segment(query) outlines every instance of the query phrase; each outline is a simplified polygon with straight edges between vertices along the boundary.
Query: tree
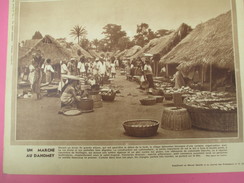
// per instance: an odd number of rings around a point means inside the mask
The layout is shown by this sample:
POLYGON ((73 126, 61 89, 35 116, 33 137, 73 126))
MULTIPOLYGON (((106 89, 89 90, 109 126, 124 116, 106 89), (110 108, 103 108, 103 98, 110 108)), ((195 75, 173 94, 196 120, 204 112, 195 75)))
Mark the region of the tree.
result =
POLYGON ((91 44, 89 40, 87 39, 82 39, 79 44, 83 49, 87 50, 91 48, 91 44))
POLYGON ((80 42, 80 38, 85 38, 85 37, 87 34, 87 32, 84 27, 78 25, 74 26, 71 30, 70 35, 76 39, 77 37, 78 41, 78 45, 80 42))
POLYGON ((98 51, 99 41, 98 39, 94 39, 92 42, 92 45, 94 45, 96 49, 97 52, 97 49, 98 51))
POLYGON ((32 39, 42 39, 43 38, 42 34, 38 31, 36 31, 32 37, 32 39))
POLYGON ((123 37, 121 37, 118 42, 118 49, 122 51, 123 50, 127 49, 135 45, 132 43, 134 42, 130 41, 129 37, 125 36, 123 37))
POLYGON ((134 36, 134 40, 135 44, 136 44, 142 47, 146 44, 151 40, 155 38, 156 38, 156 34, 150 29, 148 24, 144 23, 139 24, 141 25, 137 25, 137 31, 136 29, 137 34, 134 36))
POLYGON ((119 39, 125 36, 126 36, 126 32, 121 30, 121 26, 120 25, 112 24, 107 24, 104 28, 103 26, 104 31, 103 34, 105 34, 105 38, 107 43, 105 44, 108 44, 107 47, 109 50, 113 50, 118 48, 118 43, 119 39))

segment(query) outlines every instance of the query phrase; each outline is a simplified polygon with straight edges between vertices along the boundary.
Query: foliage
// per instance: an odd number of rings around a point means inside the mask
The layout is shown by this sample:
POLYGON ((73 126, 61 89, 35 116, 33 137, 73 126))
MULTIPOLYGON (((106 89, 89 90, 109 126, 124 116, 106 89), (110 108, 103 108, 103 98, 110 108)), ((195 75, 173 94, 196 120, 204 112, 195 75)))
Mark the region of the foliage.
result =
POLYGON ((156 34, 150 29, 148 24, 144 23, 139 24, 141 25, 137 25, 137 31, 136 29, 137 34, 134 36, 134 40, 135 44, 136 44, 142 47, 146 45, 149 41, 155 38, 156 38, 156 34))
POLYGON ((120 39, 121 38, 125 36, 126 36, 126 32, 124 31, 122 31, 122 29, 120 25, 112 24, 107 24, 104 28, 103 26, 104 31, 103 33, 105 36, 105 44, 104 46, 109 50, 107 51, 112 51, 110 50, 118 48, 118 43, 120 39))
POLYGON ((87 50, 91 48, 91 44, 89 40, 87 39, 82 39, 79 44, 83 49, 87 50))
POLYGON ((80 42, 80 38, 85 38, 85 37, 87 34, 87 32, 85 28, 81 26, 77 25, 75 26, 71 29, 70 35, 76 39, 77 37, 78 41, 78 45, 80 42))

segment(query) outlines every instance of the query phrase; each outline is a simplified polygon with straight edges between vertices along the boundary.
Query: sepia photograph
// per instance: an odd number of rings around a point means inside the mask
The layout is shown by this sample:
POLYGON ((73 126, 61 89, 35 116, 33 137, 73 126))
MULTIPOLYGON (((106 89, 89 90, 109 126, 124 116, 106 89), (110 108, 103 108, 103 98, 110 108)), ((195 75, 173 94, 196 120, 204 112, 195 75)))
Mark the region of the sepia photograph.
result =
POLYGON ((236 83, 240 76, 238 71, 239 61, 235 54, 236 43, 235 36, 235 12, 232 8, 230 0, 150 0, 59 0, 33 1, 21 0, 16 3, 17 24, 14 30, 14 34, 17 41, 12 43, 18 48, 14 50, 15 58, 13 62, 15 66, 13 85, 14 90, 12 96, 15 106, 12 112, 14 119, 11 123, 13 141, 67 141, 98 141, 138 141, 149 140, 153 141, 162 140, 194 140, 198 141, 216 139, 233 139, 238 141, 243 134, 238 131, 243 122, 240 113, 241 100, 240 83, 236 83))

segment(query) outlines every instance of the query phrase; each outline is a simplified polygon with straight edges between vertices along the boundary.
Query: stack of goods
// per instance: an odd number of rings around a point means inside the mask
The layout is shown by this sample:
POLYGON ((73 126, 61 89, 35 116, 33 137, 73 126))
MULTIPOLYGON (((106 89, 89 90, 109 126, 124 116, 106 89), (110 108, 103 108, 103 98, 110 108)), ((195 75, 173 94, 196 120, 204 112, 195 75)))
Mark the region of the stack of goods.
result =
POLYGON ((109 89, 104 89, 100 91, 100 95, 102 96, 102 100, 105 101, 114 101, 116 94, 117 93, 113 91, 115 90, 109 89))
POLYGON ((223 111, 229 111, 236 110, 237 106, 236 102, 236 98, 235 94, 231 94, 226 92, 217 92, 219 93, 213 92, 209 92, 203 91, 201 92, 197 92, 194 94, 186 98, 185 98, 184 102, 187 106, 196 108, 205 109, 211 109, 223 111))
POLYGON ((183 95, 185 97, 189 95, 192 95, 195 91, 189 87, 183 87, 185 86, 181 87, 182 88, 178 89, 171 87, 166 88, 163 90, 164 94, 166 100, 171 100, 173 98, 173 94, 175 93, 179 93, 183 95))
POLYGON ((189 112, 193 123, 193 126, 204 129, 218 131, 237 131, 237 109, 236 98, 235 94, 224 92, 209 92, 203 91, 201 92, 197 92, 189 97, 185 98, 184 102, 185 106, 189 112))

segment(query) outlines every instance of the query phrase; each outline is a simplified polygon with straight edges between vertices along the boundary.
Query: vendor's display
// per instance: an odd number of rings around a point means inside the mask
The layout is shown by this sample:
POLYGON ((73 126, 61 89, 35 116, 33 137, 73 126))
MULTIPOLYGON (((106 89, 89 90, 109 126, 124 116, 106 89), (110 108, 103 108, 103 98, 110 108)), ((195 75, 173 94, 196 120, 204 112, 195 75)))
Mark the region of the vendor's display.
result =
POLYGON ((237 131, 237 107, 235 94, 233 94, 225 92, 207 92, 203 91, 205 92, 198 92, 191 96, 184 99, 184 103, 186 107, 190 114, 191 118, 193 122, 193 126, 204 129, 208 130, 221 131, 237 131))
POLYGON ((130 121, 125 121, 123 124, 123 126, 125 130, 126 134, 130 135, 128 136, 143 137, 148 137, 153 136, 157 134, 158 127, 160 123, 154 120, 128 120, 130 121))
POLYGON ((190 129, 192 125, 190 117, 188 112, 185 108, 171 107, 165 107, 163 110, 161 121, 161 126, 163 129, 172 130, 177 130, 175 131, 181 130, 185 130, 190 129))
POLYGON ((114 90, 109 89, 107 90, 102 90, 100 93, 103 101, 107 101, 111 102, 115 100, 116 92, 112 91, 114 90))
POLYGON ((146 99, 141 99, 140 102, 142 105, 152 105, 156 104, 156 98, 144 98, 146 99))

